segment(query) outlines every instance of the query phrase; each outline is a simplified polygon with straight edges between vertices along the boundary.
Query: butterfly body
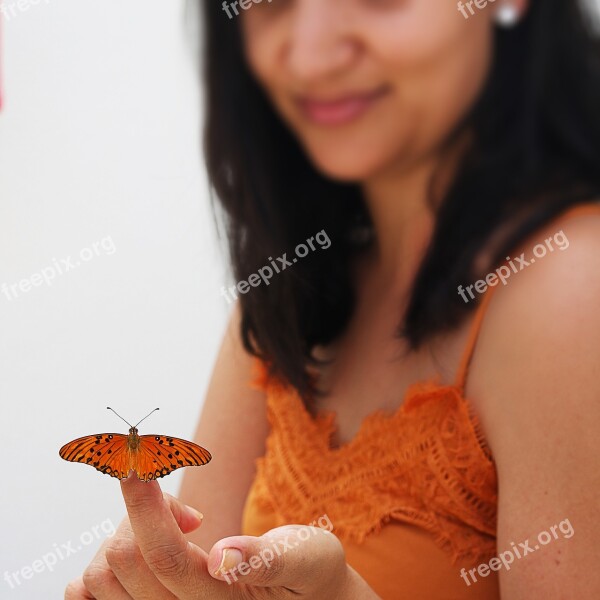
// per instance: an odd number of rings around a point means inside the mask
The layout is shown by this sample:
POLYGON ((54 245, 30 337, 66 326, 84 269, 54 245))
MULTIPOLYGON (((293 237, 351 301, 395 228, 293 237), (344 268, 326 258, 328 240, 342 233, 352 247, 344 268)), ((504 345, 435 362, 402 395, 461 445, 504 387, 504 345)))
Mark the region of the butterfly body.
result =
POLYGON ((210 453, 199 445, 182 439, 160 435, 139 435, 137 428, 132 426, 127 434, 109 433, 90 435, 72 441, 60 448, 59 455, 67 461, 88 464, 103 473, 119 479, 127 478, 130 470, 134 470, 138 478, 144 481, 148 481, 166 476, 176 469, 188 466, 199 466, 207 464, 212 458, 210 453))
POLYGON ((132 451, 138 451, 140 443, 140 439, 137 428, 131 427, 129 431, 127 442, 128 449, 132 451))

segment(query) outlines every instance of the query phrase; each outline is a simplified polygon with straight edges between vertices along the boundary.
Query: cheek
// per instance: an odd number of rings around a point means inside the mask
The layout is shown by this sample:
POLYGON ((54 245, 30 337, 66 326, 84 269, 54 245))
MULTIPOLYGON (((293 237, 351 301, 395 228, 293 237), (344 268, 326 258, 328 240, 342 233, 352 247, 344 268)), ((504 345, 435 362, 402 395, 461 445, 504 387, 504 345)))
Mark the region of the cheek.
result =
POLYGON ((410 0, 405 8, 390 12, 364 13, 359 20, 357 13, 355 18, 365 34, 369 35, 369 44, 376 46, 382 43, 409 62, 437 54, 449 46, 454 46, 457 42, 478 43, 482 35, 491 30, 492 12, 482 10, 478 18, 466 21, 457 9, 456 2, 449 0, 410 0))
POLYGON ((286 42, 286 30, 278 20, 270 19, 260 14, 246 15, 242 16, 241 31, 245 56, 251 70, 255 77, 264 84, 268 84, 269 80, 276 79, 282 75, 281 55, 283 46, 286 42))
POLYGON ((373 65, 394 85, 393 103, 398 115, 405 116, 396 122, 398 128, 410 127, 413 138, 420 138, 420 145, 430 145, 440 140, 469 109, 475 101, 483 86, 491 63, 493 35, 491 24, 484 18, 477 22, 466 24, 459 14, 450 13, 426 20, 383 23, 377 28, 377 35, 372 37, 371 44, 373 65))

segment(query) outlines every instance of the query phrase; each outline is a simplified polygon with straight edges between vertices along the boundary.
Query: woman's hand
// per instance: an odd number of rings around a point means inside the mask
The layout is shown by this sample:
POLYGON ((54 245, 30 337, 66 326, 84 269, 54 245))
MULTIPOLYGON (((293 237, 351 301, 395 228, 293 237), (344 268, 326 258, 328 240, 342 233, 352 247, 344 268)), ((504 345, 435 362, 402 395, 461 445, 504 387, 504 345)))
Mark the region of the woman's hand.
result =
POLYGON ((250 600, 299 599, 314 600, 326 597, 334 600, 375 599, 376 595, 358 575, 346 564, 343 549, 338 539, 327 530, 305 526, 286 526, 272 530, 261 537, 239 536, 226 538, 217 542, 208 555, 197 546, 187 541, 184 535, 200 526, 202 518, 200 514, 162 492, 157 482, 140 482, 135 475, 121 484, 129 517, 120 526, 115 536, 107 540, 84 574, 82 578, 70 584, 65 594, 65 600, 201 600, 250 600))

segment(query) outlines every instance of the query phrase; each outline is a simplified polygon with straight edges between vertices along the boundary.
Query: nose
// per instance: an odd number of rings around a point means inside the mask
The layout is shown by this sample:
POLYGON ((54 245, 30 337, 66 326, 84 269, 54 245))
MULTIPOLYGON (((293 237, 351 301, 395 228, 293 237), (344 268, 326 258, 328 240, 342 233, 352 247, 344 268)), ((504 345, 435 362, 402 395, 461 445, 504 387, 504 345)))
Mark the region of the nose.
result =
POLYGON ((285 55, 288 67, 293 75, 307 84, 317 83, 322 80, 343 71, 352 64, 359 52, 359 44, 352 34, 350 15, 343 5, 349 0, 303 0, 295 4, 291 31, 285 55))

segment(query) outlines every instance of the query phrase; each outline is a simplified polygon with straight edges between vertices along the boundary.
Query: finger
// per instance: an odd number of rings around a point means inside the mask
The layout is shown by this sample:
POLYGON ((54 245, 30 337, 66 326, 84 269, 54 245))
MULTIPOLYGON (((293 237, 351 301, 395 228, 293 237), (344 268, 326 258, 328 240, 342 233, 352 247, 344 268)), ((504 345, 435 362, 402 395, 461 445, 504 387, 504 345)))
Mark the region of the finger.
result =
POLYGON ((81 577, 77 579, 72 581, 68 585, 65 591, 64 600, 95 600, 93 596, 89 592, 86 588, 81 577))
MULTIPOLYGON (((200 512, 190 507, 186 507, 190 510, 184 510, 183 506, 176 498, 163 491, 163 498, 168 505, 181 531, 186 534, 195 530, 202 524, 203 516, 200 512)), ((122 537, 129 539, 135 539, 129 518, 125 517, 119 525, 115 533, 111 536, 106 538, 97 552, 96 557, 103 556, 106 549, 118 539, 122 537)))
POLYGON ((203 514, 192 507, 183 504, 176 498, 165 492, 163 492, 163 497, 170 509, 182 533, 186 534, 192 532, 202 525, 203 518, 203 514))
MULTIPOLYGON (((137 599, 164 597, 169 597, 169 593, 157 579, 143 559, 135 538, 129 519, 125 518, 120 524, 114 537, 107 539, 94 559, 91 566, 101 570, 111 570, 124 589, 131 596, 137 599)), ((202 523, 202 515, 196 511, 185 510, 177 500, 164 492, 163 497, 175 519, 181 531, 185 533, 195 530, 202 523)))
MULTIPOLYGON (((108 580, 110 569, 105 557, 105 553, 108 546, 121 537, 126 535, 133 539, 133 534, 128 519, 124 519, 119 525, 114 535, 105 539, 84 574, 86 582, 88 580, 93 587, 98 587, 102 582, 96 583, 95 579, 100 577, 103 572, 105 576, 108 580)), ((95 600, 95 596, 91 592, 86 586, 84 582, 84 578, 81 577, 69 583, 65 592, 65 600, 95 600)))
POLYGON ((158 580, 145 562, 138 546, 134 539, 123 538, 118 540, 106 550, 106 560, 117 579, 130 596, 136 600, 154 600, 158 598, 162 600, 176 600, 176 597, 169 592, 158 580))
POLYGON ((302 593, 307 584, 307 571, 316 577, 327 568, 328 574, 323 573, 325 579, 336 579, 335 570, 339 568, 341 573, 346 566, 343 548, 337 537, 328 531, 319 527, 299 526, 285 526, 272 530, 261 537, 243 536, 236 536, 223 539, 216 543, 209 553, 208 566, 210 573, 217 579, 231 583, 238 581, 245 584, 266 587, 285 587, 291 591, 302 593))
MULTIPOLYGON (((90 565, 85 571, 83 575, 82 582, 91 597, 95 600, 132 600, 132 598, 122 586, 107 563, 96 562, 90 565)), ((83 598, 88 598, 84 595, 83 598)))
POLYGON ((192 597, 218 599, 226 597, 222 593, 223 587, 211 577, 206 568, 206 553, 193 544, 187 542, 177 523, 174 511, 191 511, 187 518, 179 512, 179 518, 185 522, 188 517, 193 518, 195 511, 173 498, 166 502, 156 481, 142 482, 134 475, 121 483, 123 493, 132 529, 144 560, 159 581, 176 596, 182 598, 192 597), (189 595, 192 589, 194 596, 189 595))

